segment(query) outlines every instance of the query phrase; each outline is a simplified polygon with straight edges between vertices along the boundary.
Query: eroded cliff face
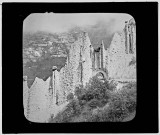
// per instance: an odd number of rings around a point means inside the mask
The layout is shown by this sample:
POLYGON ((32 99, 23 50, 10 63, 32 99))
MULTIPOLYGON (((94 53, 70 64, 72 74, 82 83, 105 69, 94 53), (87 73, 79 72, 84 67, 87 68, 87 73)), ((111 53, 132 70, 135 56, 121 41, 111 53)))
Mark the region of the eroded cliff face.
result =
POLYGON ((134 20, 130 20, 126 25, 124 31, 117 33, 115 33, 110 46, 107 51, 107 67, 109 77, 115 79, 136 79, 136 33, 135 24, 134 20))

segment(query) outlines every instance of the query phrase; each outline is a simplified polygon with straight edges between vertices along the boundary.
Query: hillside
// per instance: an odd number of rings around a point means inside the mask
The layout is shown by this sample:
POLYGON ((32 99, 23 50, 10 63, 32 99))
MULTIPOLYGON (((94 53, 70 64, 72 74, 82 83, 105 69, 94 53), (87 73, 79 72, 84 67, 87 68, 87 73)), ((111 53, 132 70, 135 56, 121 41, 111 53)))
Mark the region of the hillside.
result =
POLYGON ((57 66, 58 70, 60 70, 65 64, 66 58, 68 54, 67 43, 61 39, 63 39, 61 36, 61 35, 52 34, 44 32, 39 32, 35 33, 24 33, 23 38, 23 74, 24 76, 28 76, 28 81, 27 79, 28 85, 28 87, 31 87, 35 79, 35 77, 41 78, 41 79, 45 80, 52 74, 51 69, 53 66, 57 66))

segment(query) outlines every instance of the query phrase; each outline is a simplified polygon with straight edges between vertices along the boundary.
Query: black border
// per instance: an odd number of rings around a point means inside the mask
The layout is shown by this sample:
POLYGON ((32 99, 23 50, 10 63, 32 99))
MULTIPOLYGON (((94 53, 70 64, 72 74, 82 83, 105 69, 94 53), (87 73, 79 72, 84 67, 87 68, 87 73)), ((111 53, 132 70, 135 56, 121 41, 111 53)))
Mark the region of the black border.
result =
POLYGON ((124 2, 116 3, 118 2, 84 3, 79 2, 75 3, 71 3, 3 3, 2 6, 2 63, 3 73, 2 84, 3 88, 2 93, 2 132, 5 133, 157 133, 158 131, 158 73, 157 71, 158 65, 157 61, 158 59, 158 2, 124 2), (22 34, 23 20, 31 13, 44 13, 44 12, 67 13, 93 13, 97 12, 102 13, 127 13, 133 16, 136 22, 137 40, 137 71, 138 79, 137 77, 138 85, 137 83, 138 91, 137 104, 137 108, 136 117, 132 121, 123 123, 79 123, 71 124, 73 123, 61 124, 39 124, 30 122, 25 119, 23 109, 23 95, 22 76, 22 34))

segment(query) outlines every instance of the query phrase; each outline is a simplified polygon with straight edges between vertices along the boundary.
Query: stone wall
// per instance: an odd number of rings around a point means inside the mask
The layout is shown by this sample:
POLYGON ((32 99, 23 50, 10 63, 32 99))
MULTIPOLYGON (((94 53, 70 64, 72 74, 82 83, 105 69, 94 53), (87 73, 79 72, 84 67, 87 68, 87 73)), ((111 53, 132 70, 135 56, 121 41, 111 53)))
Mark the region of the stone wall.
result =
POLYGON ((47 122, 51 115, 56 114, 58 110, 57 111, 57 107, 65 102, 66 102, 66 95, 68 94, 64 93, 69 89, 64 89, 67 88, 62 86, 66 86, 65 85, 63 80, 65 77, 62 71, 60 72, 59 73, 56 69, 54 72, 53 70, 53 76, 48 78, 46 81, 43 81, 43 80, 36 77, 36 78, 33 84, 30 89, 29 89, 27 85, 27 81, 24 81, 23 84, 23 97, 24 113, 25 117, 30 121, 35 122, 47 122))
POLYGON ((83 38, 82 49, 82 56, 83 64, 82 62, 83 74, 83 85, 85 86, 88 81, 89 83, 89 80, 92 76, 92 60, 91 51, 93 50, 91 44, 90 40, 87 33, 84 33, 84 36, 81 38, 83 38))
POLYGON ((66 65, 62 68, 60 72, 62 72, 62 79, 65 75, 65 77, 63 80, 63 86, 65 90, 67 86, 67 93, 70 92, 72 92, 73 94, 75 87, 76 87, 81 84, 82 84, 85 86, 86 84, 92 76, 92 57, 91 53, 92 49, 90 45, 91 45, 88 35, 84 32, 85 33, 80 33, 79 37, 78 35, 78 40, 71 45, 69 55, 67 59, 68 59, 68 61, 66 65))
POLYGON ((28 88, 27 83, 26 81, 22 83, 24 83, 23 90, 23 97, 24 103, 23 101, 24 107, 24 112, 25 116, 29 121, 36 122, 44 122, 50 117, 49 108, 50 102, 49 98, 50 96, 48 91, 50 78, 49 78, 45 81, 41 80, 43 79, 36 78, 33 84, 30 89, 28 88))
POLYGON ((135 23, 133 19, 128 22, 127 22, 123 31, 122 32, 118 32, 114 34, 110 47, 108 49, 107 63, 107 67, 108 73, 110 78, 117 79, 136 79, 136 36, 135 23))
POLYGON ((60 71, 54 70, 52 76, 51 76, 45 81, 36 77, 36 78, 33 84, 30 89, 28 87, 26 83, 28 82, 24 81, 24 86, 23 90, 24 96, 24 113, 27 119, 33 122, 44 122, 48 120, 51 116, 51 115, 56 113, 56 108, 61 105, 65 103, 67 99, 66 98, 69 93, 74 93, 75 87, 76 87, 81 84, 85 86, 86 84, 92 76, 92 53, 93 49, 91 46, 90 40, 87 34, 88 33, 83 32, 79 34, 77 41, 76 41, 70 45, 70 49, 69 52, 65 66, 60 69, 60 71))

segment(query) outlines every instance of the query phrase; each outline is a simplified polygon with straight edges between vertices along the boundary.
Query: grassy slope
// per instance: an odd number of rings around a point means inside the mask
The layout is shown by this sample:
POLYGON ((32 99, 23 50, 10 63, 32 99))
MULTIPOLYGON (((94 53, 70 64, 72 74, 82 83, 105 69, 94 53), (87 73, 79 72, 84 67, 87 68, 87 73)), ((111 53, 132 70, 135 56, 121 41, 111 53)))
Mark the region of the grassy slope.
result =
POLYGON ((135 83, 131 83, 124 87, 123 88, 118 94, 113 91, 114 87, 110 87, 108 83, 106 81, 104 84, 100 82, 97 81, 99 80, 92 80, 92 81, 91 85, 87 88, 83 89, 82 87, 78 94, 78 99, 75 99, 71 100, 64 111, 59 113, 55 118, 50 120, 51 123, 76 122, 92 122, 113 121, 128 121, 134 118, 136 109, 136 85, 135 83))

